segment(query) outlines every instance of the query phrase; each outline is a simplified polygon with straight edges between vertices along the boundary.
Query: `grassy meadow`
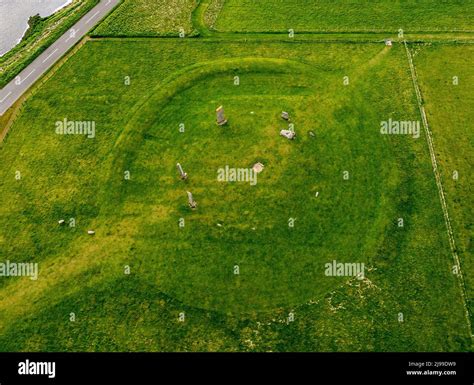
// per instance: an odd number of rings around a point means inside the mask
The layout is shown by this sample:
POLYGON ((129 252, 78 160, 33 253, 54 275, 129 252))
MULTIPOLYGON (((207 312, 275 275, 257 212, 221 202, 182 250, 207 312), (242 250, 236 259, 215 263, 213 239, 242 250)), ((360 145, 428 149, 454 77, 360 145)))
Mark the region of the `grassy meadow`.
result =
MULTIPOLYGON (((380 128, 383 121, 421 121, 405 48, 401 43, 325 42, 311 34, 288 39, 285 31, 353 33, 364 32, 432 32, 441 40, 449 35, 442 32, 472 30, 472 3, 457 1, 411 1, 341 2, 290 0, 212 0, 124 1, 91 33, 91 38, 65 61, 27 100, 0 149, 0 261, 39 263, 39 279, 0 277, 0 351, 472 351, 472 340, 458 278, 452 272, 453 261, 425 135, 381 135, 380 128), (218 181, 221 168, 251 168, 258 161, 265 166, 255 183, 218 181), (65 120, 95 122, 95 137, 56 134, 56 123, 65 120), (333 261, 365 264, 364 278, 326 276, 326 264, 333 261), (297 136, 292 142, 278 135, 289 124, 279 116, 288 110, 297 136), (223 105, 228 125, 216 125, 216 108, 223 105), (194 211, 188 207, 186 191, 191 191, 198 205, 194 211), (190 177, 181 181, 175 163, 180 162, 190 177), (182 27, 189 39, 176 37, 182 27)), ((430 124, 463 271, 470 315, 473 310, 472 217, 472 90, 472 44, 410 44, 430 124)), ((10 115, 0 118, 1 129, 10 115)))
POLYGON ((448 208, 451 214, 457 245, 466 282, 467 296, 472 315, 474 311, 474 264, 472 260, 473 250, 472 240, 473 234, 474 201, 471 181, 473 176, 472 155, 474 144, 474 135, 472 129, 472 122, 474 118, 474 97, 472 93, 472 85, 474 81, 471 64, 474 59, 474 50, 472 46, 440 46, 420 45, 413 48, 415 62, 427 109, 442 178, 447 197, 448 208))
POLYGON ((198 3, 198 0, 124 0, 115 11, 100 24, 92 33, 93 36, 110 36, 114 37, 127 36, 177 36, 181 31, 188 35, 193 34, 194 30, 192 22, 191 15, 198 3))
POLYGON ((238 32, 261 32, 274 31, 285 32, 290 29, 300 32, 395 32, 402 28, 406 33, 427 32, 474 31, 474 3, 470 1, 451 0, 439 2, 428 0, 378 0, 374 1, 362 0, 337 1, 327 0, 261 0, 257 1, 249 0, 212 0, 211 13, 219 12, 217 20, 212 24, 217 31, 238 32))
POLYGON ((379 134, 381 120, 419 118, 403 46, 388 48, 381 44, 326 44, 270 42, 229 42, 224 45, 213 41, 167 39, 150 41, 91 41, 81 48, 27 103, 2 148, 1 194, 1 254, 13 261, 38 261, 41 279, 13 278, 0 280, 0 345, 2 350, 91 351, 230 351, 467 350, 470 343, 457 283, 450 271, 451 259, 427 148, 423 138, 379 134), (217 182, 218 167, 251 167, 257 160, 265 165, 257 184, 217 182), (63 119, 96 121, 96 138, 55 135, 55 122, 63 119), (364 280, 347 277, 326 277, 323 265, 333 260, 365 263, 368 269, 364 280), (279 116, 282 110, 290 111, 298 138, 290 142, 277 134, 286 124, 279 116), (215 107, 223 104, 230 124, 222 128, 215 125, 215 107), (192 191, 199 205, 195 212, 187 208, 186 190, 192 191), (190 175, 186 182, 179 180, 175 166, 179 160, 190 175), (75 219, 76 227, 58 226, 58 219, 75 219), (288 227, 288 218, 296 218, 294 228, 288 227), (131 180, 124 180, 124 171, 130 171, 131 180), (88 229, 96 230, 95 238, 87 235, 88 229), (287 323, 288 314, 293 313, 296 320, 287 323), (398 218, 404 218, 404 227, 398 227, 398 218), (185 322, 179 322, 179 313, 185 313, 185 322), (241 274, 233 274, 237 264, 241 274))

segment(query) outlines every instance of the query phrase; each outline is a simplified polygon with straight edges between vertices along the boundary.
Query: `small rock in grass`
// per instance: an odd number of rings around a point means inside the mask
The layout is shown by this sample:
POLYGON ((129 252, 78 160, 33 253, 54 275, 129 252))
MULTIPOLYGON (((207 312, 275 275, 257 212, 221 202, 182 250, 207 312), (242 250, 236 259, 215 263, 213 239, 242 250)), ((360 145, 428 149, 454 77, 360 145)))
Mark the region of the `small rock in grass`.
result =
POLYGON ((262 163, 258 162, 255 164, 254 164, 253 168, 252 168, 255 173, 257 173, 257 174, 262 172, 264 168, 264 165, 262 163))
POLYGON ((280 133, 280 135, 290 140, 293 140, 296 135, 294 131, 288 130, 281 130, 280 133))

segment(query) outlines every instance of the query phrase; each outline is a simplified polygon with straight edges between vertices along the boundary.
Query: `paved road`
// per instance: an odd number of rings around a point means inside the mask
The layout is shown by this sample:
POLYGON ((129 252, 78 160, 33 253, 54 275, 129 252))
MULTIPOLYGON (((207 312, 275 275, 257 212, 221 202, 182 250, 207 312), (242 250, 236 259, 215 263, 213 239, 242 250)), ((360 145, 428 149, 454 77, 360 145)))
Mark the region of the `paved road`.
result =
POLYGON ((71 48, 106 15, 111 10, 119 3, 119 0, 102 0, 97 5, 82 18, 67 32, 63 35, 29 65, 13 80, 0 90, 0 115, 3 115, 21 96, 28 89, 45 73, 71 48))

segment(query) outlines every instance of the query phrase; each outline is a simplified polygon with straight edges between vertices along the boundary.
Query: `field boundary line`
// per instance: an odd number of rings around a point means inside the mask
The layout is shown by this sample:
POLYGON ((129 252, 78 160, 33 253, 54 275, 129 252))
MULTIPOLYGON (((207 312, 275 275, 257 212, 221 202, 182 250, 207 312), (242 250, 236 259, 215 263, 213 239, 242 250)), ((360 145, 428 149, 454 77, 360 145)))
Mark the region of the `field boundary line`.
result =
POLYGON ((432 135, 428 122, 425 110, 422 96, 418 81, 418 78, 411 53, 408 47, 406 39, 403 42, 406 52, 410 68, 412 80, 416 95, 419 109, 422 119, 423 126, 429 149, 433 171, 435 178, 439 197, 444 217, 447 232, 452 256, 455 264, 458 270, 458 274, 457 274, 467 322, 471 338, 474 338, 474 334, 472 327, 469 310, 466 299, 466 291, 464 279, 459 257, 457 251, 454 235, 446 202, 445 195, 440 173, 439 173, 432 135))
MULTIPOLYGON (((387 36, 381 34, 363 35, 332 36, 329 34, 324 35, 308 34, 298 34, 294 39, 290 39, 283 33, 276 34, 266 33, 261 33, 249 35, 238 33, 216 33, 212 32, 210 33, 186 37, 186 39, 197 41, 216 42, 234 42, 239 43, 256 42, 287 42, 291 44, 303 43, 318 44, 335 44, 339 43, 352 44, 378 44, 383 43, 387 36)), ((155 36, 141 36, 137 35, 123 36, 102 36, 94 35, 89 37, 90 41, 94 42, 103 41, 115 42, 122 41, 140 41, 153 40, 162 42, 167 41, 182 40, 183 38, 169 35, 155 36)), ((435 39, 427 37, 414 37, 408 43, 426 43, 443 45, 474 45, 474 38, 458 38, 452 37, 444 39, 435 39)))

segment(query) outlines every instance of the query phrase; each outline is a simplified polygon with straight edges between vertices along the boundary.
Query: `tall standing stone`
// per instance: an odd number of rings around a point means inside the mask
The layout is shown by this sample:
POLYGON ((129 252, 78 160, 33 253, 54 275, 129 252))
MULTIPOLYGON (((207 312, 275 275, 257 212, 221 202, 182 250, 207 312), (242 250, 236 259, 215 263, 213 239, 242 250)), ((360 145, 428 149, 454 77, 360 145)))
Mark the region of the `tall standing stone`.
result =
POLYGON ((181 179, 183 180, 187 179, 188 176, 187 173, 185 173, 180 163, 177 163, 177 168, 180 174, 181 179))
POLYGON ((225 117, 223 106, 221 106, 216 109, 216 116, 217 124, 220 126, 222 126, 226 124, 227 123, 227 119, 225 117))
POLYGON ((194 201, 192 193, 188 191, 187 193, 188 197, 188 202, 189 206, 193 209, 197 207, 197 203, 194 201))

